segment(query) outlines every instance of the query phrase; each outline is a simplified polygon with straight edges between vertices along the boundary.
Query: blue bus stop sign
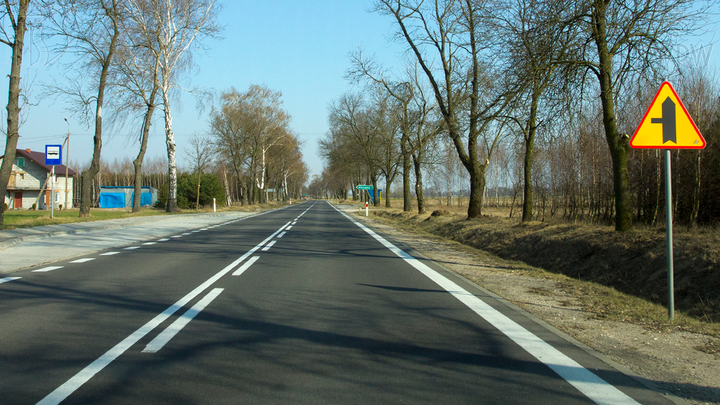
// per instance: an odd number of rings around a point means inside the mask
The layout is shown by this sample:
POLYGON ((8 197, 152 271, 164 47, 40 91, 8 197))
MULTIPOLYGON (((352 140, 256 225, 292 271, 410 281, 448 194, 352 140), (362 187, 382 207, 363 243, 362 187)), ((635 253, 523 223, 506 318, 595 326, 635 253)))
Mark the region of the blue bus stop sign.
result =
POLYGON ((62 155, 61 151, 62 145, 45 145, 45 165, 51 166, 58 165, 62 165, 62 155))

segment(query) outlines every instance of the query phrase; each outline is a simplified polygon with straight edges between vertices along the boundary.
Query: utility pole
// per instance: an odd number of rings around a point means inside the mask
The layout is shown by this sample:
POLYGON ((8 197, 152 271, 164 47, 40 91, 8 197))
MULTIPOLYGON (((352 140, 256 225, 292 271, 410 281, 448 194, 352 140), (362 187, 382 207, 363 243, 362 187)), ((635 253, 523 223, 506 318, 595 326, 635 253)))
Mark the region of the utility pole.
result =
POLYGON ((65 185, 65 209, 66 209, 73 204, 68 205, 68 195, 69 191, 68 182, 69 160, 69 135, 70 137, 69 128, 69 123, 67 118, 64 118, 68 128, 67 133, 66 141, 68 146, 65 148, 66 158, 65 185))

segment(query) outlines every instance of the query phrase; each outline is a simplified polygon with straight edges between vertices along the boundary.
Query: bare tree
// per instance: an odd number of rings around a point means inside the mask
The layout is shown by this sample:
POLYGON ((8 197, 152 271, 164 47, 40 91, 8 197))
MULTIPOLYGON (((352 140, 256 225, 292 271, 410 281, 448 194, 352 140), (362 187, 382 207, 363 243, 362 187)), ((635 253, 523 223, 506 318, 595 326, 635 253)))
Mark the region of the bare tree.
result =
POLYGON ((159 62, 160 91, 164 116, 169 175, 167 212, 177 211, 177 171, 175 138, 172 126, 172 111, 171 94, 178 86, 178 80, 192 63, 192 52, 201 46, 201 40, 217 35, 220 29, 216 21, 218 8, 215 0, 128 0, 128 9, 139 29, 149 35, 148 49, 159 62))
POLYGON ((0 17, 4 21, 0 26, 1 33, 0 42, 11 47, 11 68, 9 78, 8 102, 6 107, 7 113, 6 143, 4 156, 0 170, 0 195, 2 199, 0 203, 0 225, 4 224, 4 215, 5 207, 4 200, 6 195, 19 137, 20 93, 20 74, 24 44, 24 38, 27 26, 27 17, 30 0, 20 0, 17 5, 13 4, 8 0, 4 0, 4 11, 0 17), (11 29, 6 29, 6 22, 10 25, 11 29))
POLYGON ((199 208, 201 177, 204 172, 208 169, 214 157, 215 152, 208 137, 195 133, 191 138, 189 142, 189 146, 185 151, 192 166, 193 170, 197 172, 197 193, 195 206, 198 210, 199 208))
POLYGON ((436 1, 429 2, 410 0, 378 0, 377 10, 393 17, 399 28, 399 36, 406 42, 430 82, 440 111, 444 119, 449 136, 452 140, 459 157, 470 176, 470 199, 467 218, 474 218, 481 215, 483 192, 485 184, 485 170, 498 139, 496 131, 491 136, 489 130, 498 115, 511 104, 517 90, 500 81, 506 80, 502 73, 494 70, 493 57, 482 58, 492 44, 490 33, 482 30, 483 15, 485 3, 472 0, 436 1), (432 64, 434 60, 439 62, 439 69, 432 64))
MULTIPOLYGON (((402 160, 403 200, 403 211, 411 211, 410 173, 411 169, 411 150, 409 144, 412 122, 410 108, 410 104, 414 95, 412 83, 388 79, 382 68, 378 66, 374 59, 364 57, 361 49, 349 55, 353 66, 346 74, 353 82, 368 79, 372 83, 384 89, 389 95, 395 99, 397 106, 395 116, 399 129, 400 137, 399 143, 402 160)), ((389 203, 390 199, 388 197, 385 202, 389 203)))
POLYGON ((117 51, 115 67, 112 80, 116 88, 116 97, 113 103, 117 112, 116 116, 126 117, 128 112, 138 112, 142 114, 140 129, 139 144, 140 148, 136 157, 133 161, 134 171, 134 193, 132 205, 132 212, 139 212, 141 207, 142 167, 146 152, 152 119, 157 105, 157 96, 160 89, 160 62, 159 55, 153 51, 153 43, 156 33, 147 31, 148 27, 144 20, 145 15, 138 15, 137 10, 133 8, 136 3, 125 3, 125 11, 127 18, 123 20, 123 29, 127 35, 126 40, 122 42, 117 51))
POLYGON ((222 107, 212 112, 211 129, 222 155, 229 160, 238 176, 244 176, 247 180, 245 185, 248 199, 253 203, 258 193, 255 191, 265 189, 268 163, 268 154, 271 148, 290 137, 289 125, 290 117, 282 107, 281 93, 271 90, 264 86, 251 85, 246 93, 240 93, 232 89, 221 96, 222 107))
POLYGON ((618 129, 618 117, 616 111, 617 98, 635 78, 666 66, 668 59, 672 59, 674 46, 680 38, 694 32, 705 23, 704 17, 714 2, 699 2, 692 0, 588 0, 576 3, 576 11, 572 18, 586 39, 577 43, 581 46, 580 58, 570 62, 585 69, 597 78, 602 109, 602 120, 608 147, 612 158, 615 208, 615 230, 626 231, 631 228, 631 195, 629 187, 628 156, 630 151, 629 137, 618 129))
MULTIPOLYGON (((51 35, 61 39, 58 50, 75 55, 82 62, 84 67, 76 77, 69 79, 67 86, 57 85, 50 88, 52 92, 63 94, 70 98, 76 112, 81 114, 88 123, 94 120, 94 147, 92 160, 88 169, 82 172, 82 189, 79 213, 81 217, 88 216, 94 203, 93 192, 93 182, 100 169, 100 160, 102 145, 103 118, 102 113, 110 70, 121 33, 122 8, 119 0, 58 0, 47 9, 46 20, 51 35), (84 80, 89 76, 96 81, 91 86, 84 80), (94 115, 90 112, 94 104, 94 115)), ((75 67, 72 71, 78 71, 75 67)))
POLYGON ((382 143, 380 139, 383 134, 382 129, 377 127, 378 122, 375 118, 378 114, 377 107, 367 101, 362 94, 348 94, 342 96, 337 100, 332 102, 329 108, 330 133, 328 138, 325 142, 328 148, 345 150, 364 171, 365 178, 371 181, 373 188, 373 200, 375 205, 379 205, 378 192, 378 180, 382 167, 382 143))
POLYGON ((500 48, 508 64, 507 70, 522 86, 525 90, 521 95, 520 103, 525 111, 518 109, 509 118, 518 125, 524 141, 524 191, 522 221, 532 221, 533 205, 533 183, 532 179, 533 155, 538 127, 543 125, 543 116, 552 116, 558 106, 549 106, 552 95, 547 95, 552 91, 562 94, 563 87, 569 84, 572 70, 564 63, 568 58, 568 52, 577 34, 573 29, 566 14, 568 9, 572 10, 565 0, 516 0, 508 3, 495 17, 497 32, 503 44, 500 48))

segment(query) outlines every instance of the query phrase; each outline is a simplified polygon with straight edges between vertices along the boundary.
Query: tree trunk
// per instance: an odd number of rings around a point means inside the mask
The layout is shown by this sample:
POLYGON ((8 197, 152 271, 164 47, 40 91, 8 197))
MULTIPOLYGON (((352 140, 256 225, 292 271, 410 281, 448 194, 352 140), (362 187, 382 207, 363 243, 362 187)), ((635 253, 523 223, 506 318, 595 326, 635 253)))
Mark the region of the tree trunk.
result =
POLYGON ((166 209, 167 212, 174 212, 178 211, 177 202, 177 179, 176 152, 176 147, 173 130, 172 129, 172 118, 169 100, 169 97, 166 89, 161 93, 163 94, 164 112, 165 123, 166 141, 168 161, 168 199, 166 209))
POLYGON ((199 197, 200 192, 201 178, 201 172, 199 168, 198 169, 198 178, 197 185, 196 204, 195 209, 198 210, 199 210, 199 203, 200 195, 199 197))
POLYGON ((155 88, 150 97, 150 101, 147 106, 147 110, 144 119, 142 130, 140 150, 135 160, 133 160, 133 165, 135 170, 134 177, 134 194, 132 208, 132 212, 139 212, 141 207, 142 166, 147 147, 150 127, 152 120, 152 116, 155 108, 154 101, 154 95, 157 90, 155 88))
POLYGON ((413 161, 416 181, 415 187, 416 195, 418 206, 418 213, 421 214, 426 213, 424 197, 422 176, 421 165, 421 160, 413 154, 413 161))
POLYGON ((483 195, 485 184, 484 172, 486 167, 475 162, 474 166, 474 170, 470 171, 470 193, 468 213, 468 219, 472 219, 481 216, 481 211, 483 200, 483 195))
POLYGON ((372 187, 373 185, 373 206, 378 206, 379 204, 378 197, 377 176, 373 174, 373 175, 370 176, 372 187))
POLYGON ((628 163, 629 145, 628 140, 622 138, 618 131, 616 117, 614 110, 613 90, 611 77, 612 67, 612 57, 608 49, 606 29, 606 11, 604 2, 597 0, 594 13, 595 30, 594 34, 599 56, 599 67, 598 76, 600 88, 600 95, 603 112, 603 123, 607 142, 612 159, 613 169, 615 212, 615 230, 621 232, 628 231, 631 226, 631 220, 628 163))
POLYGON ((411 193, 410 182, 411 158, 410 152, 407 146, 407 141, 404 135, 401 141, 401 147, 403 159, 403 211, 408 212, 412 211, 411 193))
POLYGON ((7 189, 13 166, 19 137, 19 121, 20 107, 19 103, 22 56, 24 44, 24 37, 26 30, 26 16, 30 0, 21 0, 19 3, 17 19, 14 34, 14 41, 12 45, 12 56, 8 95, 8 102, 6 107, 7 113, 7 137, 4 158, 0 167, 0 225, 4 224, 4 215, 5 207, 4 200, 7 193, 7 189))
POLYGON ((225 192, 226 204, 227 208, 232 206, 232 197, 230 192, 229 183, 227 177, 227 170, 225 166, 223 164, 222 168, 223 178, 223 184, 225 192))
MULTIPOLYGON (((100 169, 100 158, 102 146, 102 108, 104 101, 104 95, 107 79, 119 32, 117 16, 112 16, 113 26, 114 31, 107 51, 107 57, 103 62, 98 89, 98 93, 96 103, 96 111, 95 128, 93 157, 89 168, 83 172, 83 185, 79 213, 79 217, 84 217, 89 216, 91 207, 95 205, 95 200, 93 194, 93 181, 100 169)), ((100 181, 96 186, 100 187, 100 181)))
POLYGON ((690 215, 689 224, 693 228, 697 226, 699 211, 701 195, 701 151, 694 152, 697 154, 696 161, 695 174, 693 192, 692 207, 690 215))
POLYGON ((522 222, 532 221, 533 199, 532 169, 534 158, 534 144, 536 132, 536 121, 538 105, 540 94, 536 83, 533 93, 531 103, 531 111, 528 120, 526 129, 525 142, 524 173, 524 196, 523 205, 522 222))

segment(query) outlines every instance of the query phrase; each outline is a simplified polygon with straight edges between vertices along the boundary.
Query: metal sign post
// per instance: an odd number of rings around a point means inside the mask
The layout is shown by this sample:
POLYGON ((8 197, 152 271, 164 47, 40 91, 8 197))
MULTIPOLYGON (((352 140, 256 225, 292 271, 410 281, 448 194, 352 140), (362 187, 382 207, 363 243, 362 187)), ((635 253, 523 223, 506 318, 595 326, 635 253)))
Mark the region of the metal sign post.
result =
POLYGON ((670 320, 674 320, 674 269, 673 248, 672 211, 671 168, 671 151, 666 149, 665 152, 665 162, 664 166, 665 172, 666 215, 666 237, 667 272, 668 300, 668 316, 670 320))
POLYGON ((62 165, 62 145, 45 145, 45 165, 51 165, 51 178, 50 176, 51 186, 50 202, 51 208, 51 219, 54 218, 55 190, 54 191, 55 177, 55 165, 62 165))
POLYGON ((674 276, 672 212, 671 167, 671 149, 701 149, 706 146, 706 142, 672 86, 669 82, 663 82, 654 99, 630 141, 630 147, 644 149, 664 149, 665 192, 666 196, 666 248, 667 264, 668 316, 670 320, 674 320, 674 276))
POLYGON ((54 217, 54 210, 55 192, 54 188, 55 180, 54 182, 55 171, 55 167, 53 164, 51 171, 51 179, 50 177, 51 185, 50 203, 51 207, 51 219, 55 218, 54 217))

